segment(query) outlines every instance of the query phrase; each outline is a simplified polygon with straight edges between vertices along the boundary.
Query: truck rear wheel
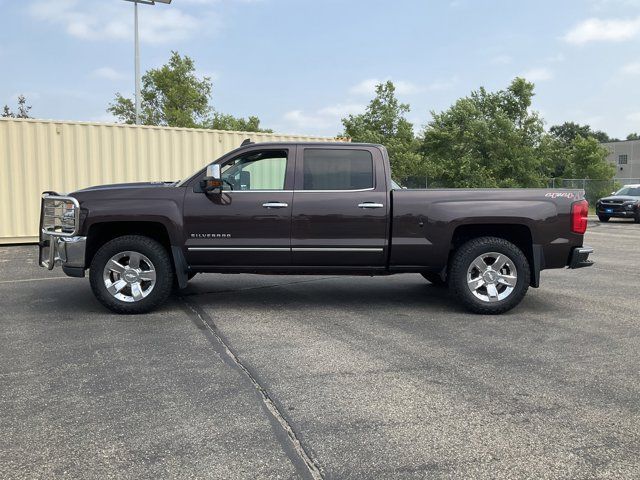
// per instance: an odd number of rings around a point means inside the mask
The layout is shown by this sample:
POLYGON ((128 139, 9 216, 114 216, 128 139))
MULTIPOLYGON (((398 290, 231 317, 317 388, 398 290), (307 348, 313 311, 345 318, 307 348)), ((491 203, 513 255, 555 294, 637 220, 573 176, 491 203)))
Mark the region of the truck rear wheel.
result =
POLYGON ((171 292, 174 276, 171 262, 168 252, 160 243, 148 237, 136 235, 127 235, 110 240, 98 250, 93 258, 90 268, 90 282, 94 295, 105 307, 119 314, 136 314, 148 312, 156 308, 166 300, 171 292))
POLYGON ((469 241, 463 245, 454 253, 450 270, 450 285, 454 293, 462 302, 467 309, 475 313, 486 314, 498 314, 506 312, 518 305, 528 290, 530 278, 530 269, 526 256, 516 245, 504 239, 495 237, 481 237, 469 241))

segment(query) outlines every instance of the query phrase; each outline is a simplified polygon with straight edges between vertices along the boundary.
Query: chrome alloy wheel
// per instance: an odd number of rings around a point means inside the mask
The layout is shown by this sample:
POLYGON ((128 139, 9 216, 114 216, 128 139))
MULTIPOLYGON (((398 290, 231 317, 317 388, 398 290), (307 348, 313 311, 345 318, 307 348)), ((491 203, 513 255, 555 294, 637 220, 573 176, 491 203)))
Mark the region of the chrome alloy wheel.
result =
POLYGON ((467 284, 469 289, 475 297, 485 302, 495 302, 503 300, 509 296, 513 291, 517 282, 517 271, 513 261, 503 254, 495 252, 489 252, 479 256, 472 262, 467 271, 467 284))
POLYGON ((103 271, 103 276, 104 284, 108 292, 115 298, 122 301, 131 303, 140 301, 149 295, 155 286, 156 282, 156 271, 152 262, 144 255, 138 252, 130 251, 125 251, 112 256, 107 263, 103 271))

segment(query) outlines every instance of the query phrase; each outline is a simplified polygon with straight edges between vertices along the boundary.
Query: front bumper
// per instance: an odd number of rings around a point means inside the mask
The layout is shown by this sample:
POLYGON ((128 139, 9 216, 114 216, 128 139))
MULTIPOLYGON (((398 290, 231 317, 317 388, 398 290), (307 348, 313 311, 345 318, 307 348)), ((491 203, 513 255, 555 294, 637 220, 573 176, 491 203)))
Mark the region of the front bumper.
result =
POLYGON ((61 265, 64 272, 69 276, 84 277, 85 265, 86 237, 77 235, 80 225, 80 205, 76 198, 69 196, 61 196, 55 192, 43 192, 41 203, 39 249, 39 264, 50 271, 57 265, 61 265))
POLYGON ((623 218, 633 218, 636 214, 636 210, 629 208, 623 208, 619 207, 615 208, 608 208, 612 211, 608 212, 606 211, 606 207, 597 206, 596 210, 596 214, 600 216, 608 217, 623 218))
POLYGON ((66 274, 72 276, 84 276, 86 244, 86 237, 82 236, 64 237, 60 237, 42 234, 39 246, 39 262, 41 266, 51 270, 57 265, 61 265, 66 274))
POLYGON ((589 267, 595 263, 593 261, 588 259, 589 255, 595 250, 592 247, 584 246, 582 247, 577 247, 573 249, 570 258, 569 264, 569 268, 574 269, 578 268, 589 267))

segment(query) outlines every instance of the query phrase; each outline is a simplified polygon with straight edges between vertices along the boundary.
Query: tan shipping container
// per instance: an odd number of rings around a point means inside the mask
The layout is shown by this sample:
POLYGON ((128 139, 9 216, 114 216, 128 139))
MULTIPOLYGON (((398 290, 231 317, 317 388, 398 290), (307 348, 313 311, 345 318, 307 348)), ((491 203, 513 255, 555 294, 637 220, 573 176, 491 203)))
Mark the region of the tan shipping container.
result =
POLYGON ((40 201, 41 192, 48 190, 65 193, 93 185, 138 181, 177 180, 186 177, 227 152, 238 147, 247 137, 256 142, 299 141, 335 141, 334 138, 195 129, 75 122, 11 119, 0 118, 0 244, 36 242, 38 237, 40 201))

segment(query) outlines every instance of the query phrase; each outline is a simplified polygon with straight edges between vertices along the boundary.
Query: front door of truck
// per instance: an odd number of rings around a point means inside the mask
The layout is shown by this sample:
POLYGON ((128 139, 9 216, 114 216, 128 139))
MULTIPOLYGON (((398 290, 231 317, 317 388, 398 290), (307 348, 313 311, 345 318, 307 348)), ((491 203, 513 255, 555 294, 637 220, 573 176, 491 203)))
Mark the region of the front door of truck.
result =
POLYGON ((338 146, 300 145, 297 151, 296 169, 292 219, 292 263, 298 266, 327 267, 384 267, 387 253, 388 219, 389 212, 388 190, 381 151, 375 147, 357 146, 338 146))
POLYGON ((293 148, 255 148, 224 161, 221 169, 224 185, 222 193, 207 194, 200 192, 197 186, 187 190, 184 207, 185 253, 189 265, 196 266, 223 267, 271 266, 286 266, 291 264, 290 237, 293 192, 294 152, 293 148))

